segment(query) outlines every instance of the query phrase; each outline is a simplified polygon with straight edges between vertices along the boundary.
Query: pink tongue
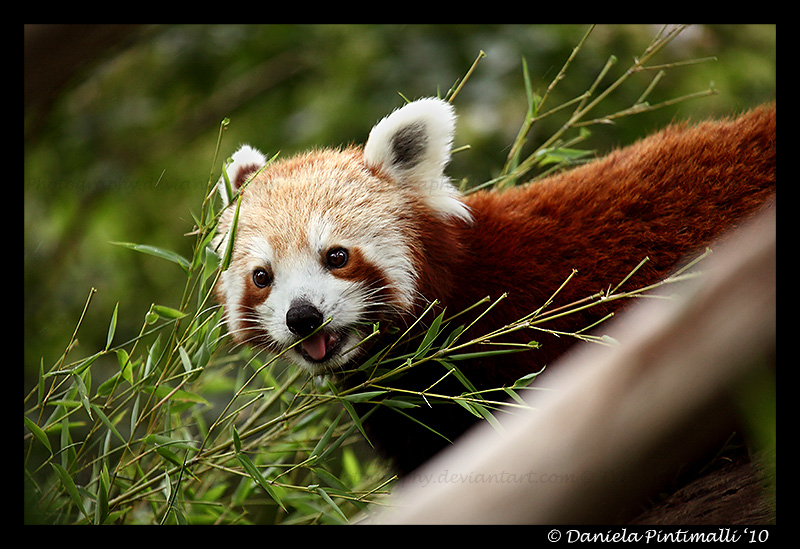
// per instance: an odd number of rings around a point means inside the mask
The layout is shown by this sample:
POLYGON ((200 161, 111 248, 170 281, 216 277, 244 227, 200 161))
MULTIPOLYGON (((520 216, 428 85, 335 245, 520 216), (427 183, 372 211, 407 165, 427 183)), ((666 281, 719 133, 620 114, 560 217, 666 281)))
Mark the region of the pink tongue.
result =
POLYGON ((319 332, 305 339, 301 344, 301 345, 305 352, 314 360, 322 360, 326 354, 326 334, 319 332))

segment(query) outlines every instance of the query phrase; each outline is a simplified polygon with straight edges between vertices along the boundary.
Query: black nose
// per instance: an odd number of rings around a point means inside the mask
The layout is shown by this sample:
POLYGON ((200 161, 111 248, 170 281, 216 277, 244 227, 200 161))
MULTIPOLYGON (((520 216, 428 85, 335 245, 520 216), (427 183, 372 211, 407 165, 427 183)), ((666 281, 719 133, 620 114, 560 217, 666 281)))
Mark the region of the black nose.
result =
POLYGON ((307 336, 315 330, 322 324, 323 318, 319 310, 307 301, 293 302, 286 315, 286 324, 290 331, 296 335, 301 336, 307 336))

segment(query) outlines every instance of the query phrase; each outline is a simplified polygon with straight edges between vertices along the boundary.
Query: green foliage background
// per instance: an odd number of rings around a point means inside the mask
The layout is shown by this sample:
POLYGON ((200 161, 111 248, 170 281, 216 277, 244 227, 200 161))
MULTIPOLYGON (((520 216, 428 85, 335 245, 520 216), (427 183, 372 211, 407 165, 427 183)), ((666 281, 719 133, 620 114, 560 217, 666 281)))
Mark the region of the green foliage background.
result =
MULTIPOLYGON (((104 347, 112 311, 119 301, 118 339, 134 338, 152 302, 177 308, 185 276, 174 264, 109 244, 114 240, 153 244, 190 257, 193 240, 182 235, 190 231, 211 172, 218 129, 222 118, 231 118, 222 143, 223 158, 242 143, 250 143, 266 153, 287 156, 310 147, 363 142, 374 122, 403 103, 398 91, 410 99, 445 92, 467 71, 481 49, 487 54, 455 101, 459 117, 455 147, 470 144, 470 150, 456 155, 448 174, 476 185, 498 174, 526 112, 521 58, 525 57, 534 87, 541 94, 585 32, 583 25, 185 25, 145 27, 98 61, 85 67, 46 113, 25 113, 24 177, 24 394, 33 388, 41 359, 47 368, 63 353, 92 286, 98 289, 78 337, 79 354, 88 355, 104 347)), ((656 130, 672 120, 731 114, 776 98, 776 27, 772 25, 696 25, 683 32, 661 55, 658 62, 715 56, 715 61, 671 69, 651 96, 651 103, 714 87, 720 94, 628 118, 617 124, 593 129, 590 140, 581 145, 601 153, 656 130)), ((660 28, 649 25, 609 25, 596 28, 550 102, 558 105, 585 91, 612 53, 620 59, 607 78, 617 78, 660 28)), ((650 74, 606 100, 598 115, 629 107, 649 82, 650 74)), ((542 121, 528 141, 550 136, 559 120, 542 121)), ((103 358, 93 368, 117 370, 116 360, 103 358)))

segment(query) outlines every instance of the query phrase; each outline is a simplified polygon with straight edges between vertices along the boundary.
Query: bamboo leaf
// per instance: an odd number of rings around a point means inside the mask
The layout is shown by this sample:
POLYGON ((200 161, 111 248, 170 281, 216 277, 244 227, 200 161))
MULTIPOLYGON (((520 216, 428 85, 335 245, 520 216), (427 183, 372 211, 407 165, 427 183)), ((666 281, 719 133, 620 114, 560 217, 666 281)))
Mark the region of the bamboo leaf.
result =
POLYGON ((168 461, 177 466, 182 466, 182 462, 180 458, 173 452, 166 448, 162 446, 156 446, 156 452, 163 457, 168 461))
MULTIPOLYGON (((173 446, 180 449, 191 450, 197 450, 197 445, 195 441, 191 439, 173 439, 168 436, 155 434, 151 434, 144 437, 143 441, 145 444, 157 446, 173 446)), ((237 437, 238 439, 238 432, 237 437)))
POLYGON ((68 416, 64 415, 61 420, 60 446, 61 464, 63 467, 67 467, 74 455, 74 451, 71 447, 72 440, 69 428, 69 423, 68 416))
POLYGON ((26 416, 23 416, 25 425, 26 425, 36 439, 45 446, 52 456, 52 449, 50 443, 46 434, 38 425, 26 416))
POLYGON ((120 349, 115 352, 120 366, 122 378, 126 381, 131 385, 134 384, 132 372, 132 365, 128 354, 124 349, 120 349))
POLYGON ((265 490, 272 499, 285 511, 287 511, 285 504, 283 501, 283 491, 277 486, 272 485, 262 474, 247 455, 237 452, 236 456, 240 463, 254 481, 265 490))
POLYGON ((454 361, 471 360, 481 358, 493 357, 508 354, 522 352, 530 350, 536 347, 539 344, 533 345, 534 344, 517 347, 488 351, 482 351, 469 353, 455 354, 446 356, 448 361, 454 361))
POLYGON ((513 389, 519 388, 526 387, 539 375, 546 369, 544 367, 537 372, 534 372, 527 374, 516 380, 512 386, 513 389))
POLYGON ((472 404, 473 403, 460 399, 455 399, 456 403, 476 417, 482 419, 483 417, 472 404))
POLYGON ((73 374, 77 376, 83 373, 86 369, 90 367, 95 360, 105 353, 105 351, 101 351, 84 359, 75 366, 73 368, 60 370, 54 370, 44 374, 45 378, 63 374, 73 374))
POLYGON ((433 342, 439 334, 441 330, 441 326, 444 316, 444 312, 436 317, 427 331, 423 340, 418 347, 413 357, 416 358, 423 355, 429 349, 433 342))
POLYGON ((83 380, 80 375, 73 375, 78 392, 80 400, 82 404, 90 418, 94 419, 91 412, 91 405, 88 396, 88 392, 83 380))
POLYGON ((193 368, 191 360, 183 346, 179 346, 178 349, 182 364, 186 372, 190 372, 193 368))
POLYGON ((385 399, 381 401, 381 405, 387 406, 391 408, 403 408, 405 409, 418 407, 419 405, 405 400, 390 398, 392 399, 385 399))
POLYGON ((378 396, 387 392, 386 390, 378 390, 374 391, 366 391, 343 396, 341 398, 350 402, 354 402, 358 403, 370 400, 372 398, 378 396))
POLYGON ((178 265, 188 275, 190 272, 191 262, 184 257, 174 252, 161 248, 155 246, 138 244, 126 242, 111 242, 111 244, 127 248, 142 253, 165 259, 178 265))
POLYGON ((338 424, 342 415, 341 412, 337 416, 331 423, 315 446, 310 455, 319 457, 324 452, 330 441, 334 431, 338 424))
POLYGON ((105 350, 109 349, 115 333, 117 322, 117 318, 119 302, 117 302, 114 309, 109 327, 107 336, 107 340, 105 350))
POLYGON ((470 405, 472 406, 479 416, 486 420, 495 430, 502 432, 504 431, 504 429, 499 422, 492 412, 486 407, 479 403, 475 402, 471 402, 470 405))
POLYGON ((234 447, 235 451, 237 454, 241 452, 241 443, 239 434, 235 426, 234 425, 232 429, 233 433, 233 439, 234 447))
POLYGON ((451 364, 447 361, 441 360, 436 361, 440 363, 453 373, 459 381, 469 392, 474 394, 478 393, 476 388, 459 369, 455 365, 451 364))
POLYGON ((95 507, 94 524, 103 524, 108 515, 108 500, 109 480, 109 476, 106 464, 104 463, 101 471, 97 494, 97 503, 95 507))
POLYGON ((38 373, 37 400, 37 404, 41 405, 44 399, 45 384, 44 383, 44 371, 43 356, 40 360, 39 372, 38 373))
POLYGON ((179 412, 198 404, 209 405, 207 400, 197 395, 181 389, 176 390, 168 385, 162 384, 157 387, 148 385, 143 387, 143 391, 153 392, 159 401, 168 398, 173 407, 172 412, 179 412))
POLYGON ((370 445, 374 447, 374 446, 367 435, 362 424, 361 420, 355 410, 352 404, 345 400, 341 400, 342 404, 352 419, 355 425, 361 433, 364 438, 370 445))
POLYGON ((508 395, 516 402, 524 406, 527 406, 527 403, 512 389, 508 387, 502 387, 503 391, 508 395))
POLYGON ((94 404, 90 404, 91 407, 95 412, 101 420, 109 429, 120 441, 127 446, 127 442, 102 410, 98 406, 94 404))
POLYGON ((70 497, 79 509, 83 515, 89 517, 84 507, 82 499, 74 482, 64 467, 59 464, 54 462, 50 462, 51 467, 55 470, 62 484, 70 497))
POLYGON ((165 306, 159 305, 153 305, 152 310, 155 314, 162 318, 171 320, 174 319, 178 319, 187 316, 182 311, 165 306))
POLYGON ((238 221, 240 210, 242 195, 239 194, 237 201, 233 219, 228 232, 228 241, 223 256, 220 269, 223 271, 227 270, 230 264, 232 256, 234 242, 238 226, 238 221))
POLYGON ((543 166, 550 164, 557 164, 581 159, 593 153, 593 151, 567 148, 554 148, 540 151, 536 154, 540 159, 539 164, 543 166))
POLYGON ((321 486, 317 486, 316 491, 337 513, 345 521, 347 521, 347 518, 338 506, 321 486))

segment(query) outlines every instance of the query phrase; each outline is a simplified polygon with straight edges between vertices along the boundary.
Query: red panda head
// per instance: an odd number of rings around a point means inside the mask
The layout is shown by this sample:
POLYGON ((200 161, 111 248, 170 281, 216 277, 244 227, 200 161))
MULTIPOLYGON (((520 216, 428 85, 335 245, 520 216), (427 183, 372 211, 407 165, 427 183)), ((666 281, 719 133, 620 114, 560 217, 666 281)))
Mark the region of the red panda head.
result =
MULTIPOLYGON (((280 351, 303 341, 288 351, 287 356, 313 373, 339 368, 357 356, 358 344, 376 321, 411 310, 419 294, 421 219, 458 223, 470 222, 470 213, 443 173, 449 160, 455 117, 451 105, 436 99, 420 99, 397 110, 374 126, 364 147, 311 152, 266 166, 264 155, 246 145, 236 152, 226 172, 235 191, 251 178, 243 190, 230 265, 221 275, 216 292, 225 308, 227 326, 236 341, 252 343, 280 351)), ((235 207, 234 203, 223 212, 213 247, 220 253, 228 246, 235 207)), ((218 187, 226 205, 229 200, 223 180, 218 187)))

